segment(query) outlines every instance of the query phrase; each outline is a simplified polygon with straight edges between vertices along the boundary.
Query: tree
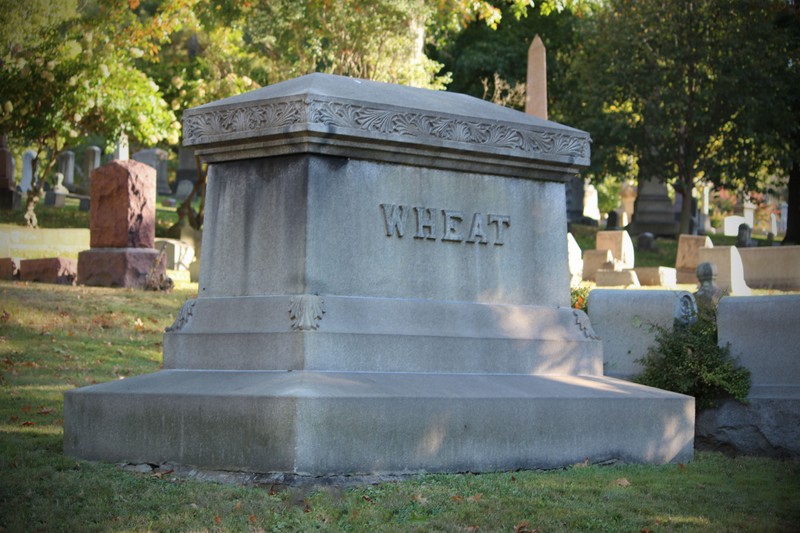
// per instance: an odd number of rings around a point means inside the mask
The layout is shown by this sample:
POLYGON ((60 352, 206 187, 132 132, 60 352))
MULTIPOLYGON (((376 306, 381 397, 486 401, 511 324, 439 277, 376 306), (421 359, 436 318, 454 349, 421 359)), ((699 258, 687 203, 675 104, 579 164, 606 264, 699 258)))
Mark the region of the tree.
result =
MULTIPOLYGON (((14 139, 17 145, 32 147, 35 151, 33 188, 28 195, 25 218, 29 226, 37 226, 35 208, 45 183, 57 160, 58 155, 68 144, 87 134, 101 133, 113 144, 123 131, 144 143, 154 144, 165 138, 177 143, 180 125, 160 94, 158 86, 143 73, 133 67, 133 57, 142 51, 134 48, 125 49, 115 46, 107 34, 100 32, 97 18, 93 24, 89 4, 83 6, 86 12, 65 10, 52 17, 46 18, 39 27, 31 28, 31 38, 23 43, 17 40, 5 47, 0 72, 0 86, 4 87, 3 115, 0 119, 0 132, 14 139)), ((16 18, 25 15, 25 4, 19 3, 9 7, 16 18)))
POLYGON ((601 173, 620 166, 626 155, 634 157, 640 178, 667 180, 684 199, 680 225, 680 233, 688 233, 691 213, 691 195, 696 182, 702 180, 747 189, 758 188, 759 177, 776 165, 761 134, 765 125, 787 111, 785 98, 765 90, 785 71, 786 56, 782 56, 773 21, 779 0, 763 2, 700 0, 669 2, 658 0, 611 0, 581 25, 581 45, 572 67, 573 87, 572 124, 593 133, 593 170, 601 173))

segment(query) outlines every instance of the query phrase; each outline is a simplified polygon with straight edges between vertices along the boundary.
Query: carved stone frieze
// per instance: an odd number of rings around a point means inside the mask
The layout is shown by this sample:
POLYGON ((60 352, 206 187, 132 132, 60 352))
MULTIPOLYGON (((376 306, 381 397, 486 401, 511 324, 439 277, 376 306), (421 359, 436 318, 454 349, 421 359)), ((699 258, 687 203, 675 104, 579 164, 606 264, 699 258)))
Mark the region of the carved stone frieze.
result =
POLYGON ((302 295, 291 298, 289 313, 291 321, 291 329, 297 331, 306 331, 318 329, 320 320, 322 319, 325 312, 323 299, 317 295, 302 295))
POLYGON ((307 99, 298 99, 231 108, 213 109, 199 113, 187 114, 184 119, 184 139, 188 145, 197 145, 212 141, 211 137, 228 134, 241 134, 245 137, 260 130, 267 134, 271 130, 301 123, 358 130, 366 134, 378 134, 418 139, 421 144, 436 140, 477 145, 497 149, 519 150, 527 153, 589 159, 589 137, 562 131, 533 130, 493 121, 470 120, 449 116, 381 108, 344 102, 307 99))

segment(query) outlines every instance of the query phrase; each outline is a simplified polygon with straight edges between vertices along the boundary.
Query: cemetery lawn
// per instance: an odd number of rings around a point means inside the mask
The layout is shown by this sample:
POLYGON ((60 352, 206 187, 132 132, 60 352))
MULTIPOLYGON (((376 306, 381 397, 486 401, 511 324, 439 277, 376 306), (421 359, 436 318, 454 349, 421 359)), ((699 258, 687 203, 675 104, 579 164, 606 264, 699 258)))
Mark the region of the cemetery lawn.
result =
MULTIPOLYGON (((40 228, 89 228, 89 211, 80 211, 78 198, 67 197, 64 208, 55 208, 39 204, 35 210, 40 228)), ((178 216, 175 207, 166 207, 161 205, 162 197, 157 200, 156 229, 156 237, 166 237, 166 230, 178 221, 178 216)), ((24 216, 24 210, 0 210, 0 224, 11 224, 25 226, 24 216)))
POLYGON ((63 392, 75 387, 156 371, 160 368, 162 332, 173 321, 182 302, 196 293, 196 285, 181 287, 169 294, 118 289, 75 287, 0 281, 0 531, 509 531, 796 531, 800 522, 800 462, 698 453, 691 463, 656 466, 626 465, 576 465, 562 470, 446 475, 417 475, 401 481, 362 486, 293 487, 227 485, 181 478, 168 471, 137 473, 116 466, 78 461, 63 456, 63 392))

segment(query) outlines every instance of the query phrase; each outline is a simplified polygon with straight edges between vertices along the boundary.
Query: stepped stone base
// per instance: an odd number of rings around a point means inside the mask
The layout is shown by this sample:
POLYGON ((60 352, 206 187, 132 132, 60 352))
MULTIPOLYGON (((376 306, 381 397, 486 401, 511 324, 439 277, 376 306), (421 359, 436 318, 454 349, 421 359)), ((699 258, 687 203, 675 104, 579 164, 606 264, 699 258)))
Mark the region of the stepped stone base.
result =
POLYGON ((326 475, 334 474, 485 471, 558 467, 588 459, 593 462, 617 459, 633 462, 658 463, 690 460, 693 454, 694 400, 688 397, 601 376, 563 376, 281 371, 212 371, 164 370, 156 373, 65 392, 65 453, 71 457, 112 462, 159 463, 168 461, 218 470, 326 475))

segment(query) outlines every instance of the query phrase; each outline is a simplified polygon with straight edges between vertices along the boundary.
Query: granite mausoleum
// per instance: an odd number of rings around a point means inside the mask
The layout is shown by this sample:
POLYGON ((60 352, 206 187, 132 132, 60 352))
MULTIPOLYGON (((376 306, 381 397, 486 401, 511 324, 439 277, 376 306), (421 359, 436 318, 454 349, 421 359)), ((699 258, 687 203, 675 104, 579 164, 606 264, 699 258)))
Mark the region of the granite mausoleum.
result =
POLYGON ((560 466, 584 460, 650 462, 686 461, 693 453, 694 399, 603 376, 602 346, 584 313, 570 308, 564 184, 589 162, 590 139, 586 133, 470 97, 328 75, 313 74, 188 110, 184 115, 184 141, 209 167, 198 298, 186 302, 164 339, 164 369, 156 373, 69 391, 65 395, 65 454, 90 460, 185 464, 207 469, 318 475, 434 471, 485 471, 560 466))

